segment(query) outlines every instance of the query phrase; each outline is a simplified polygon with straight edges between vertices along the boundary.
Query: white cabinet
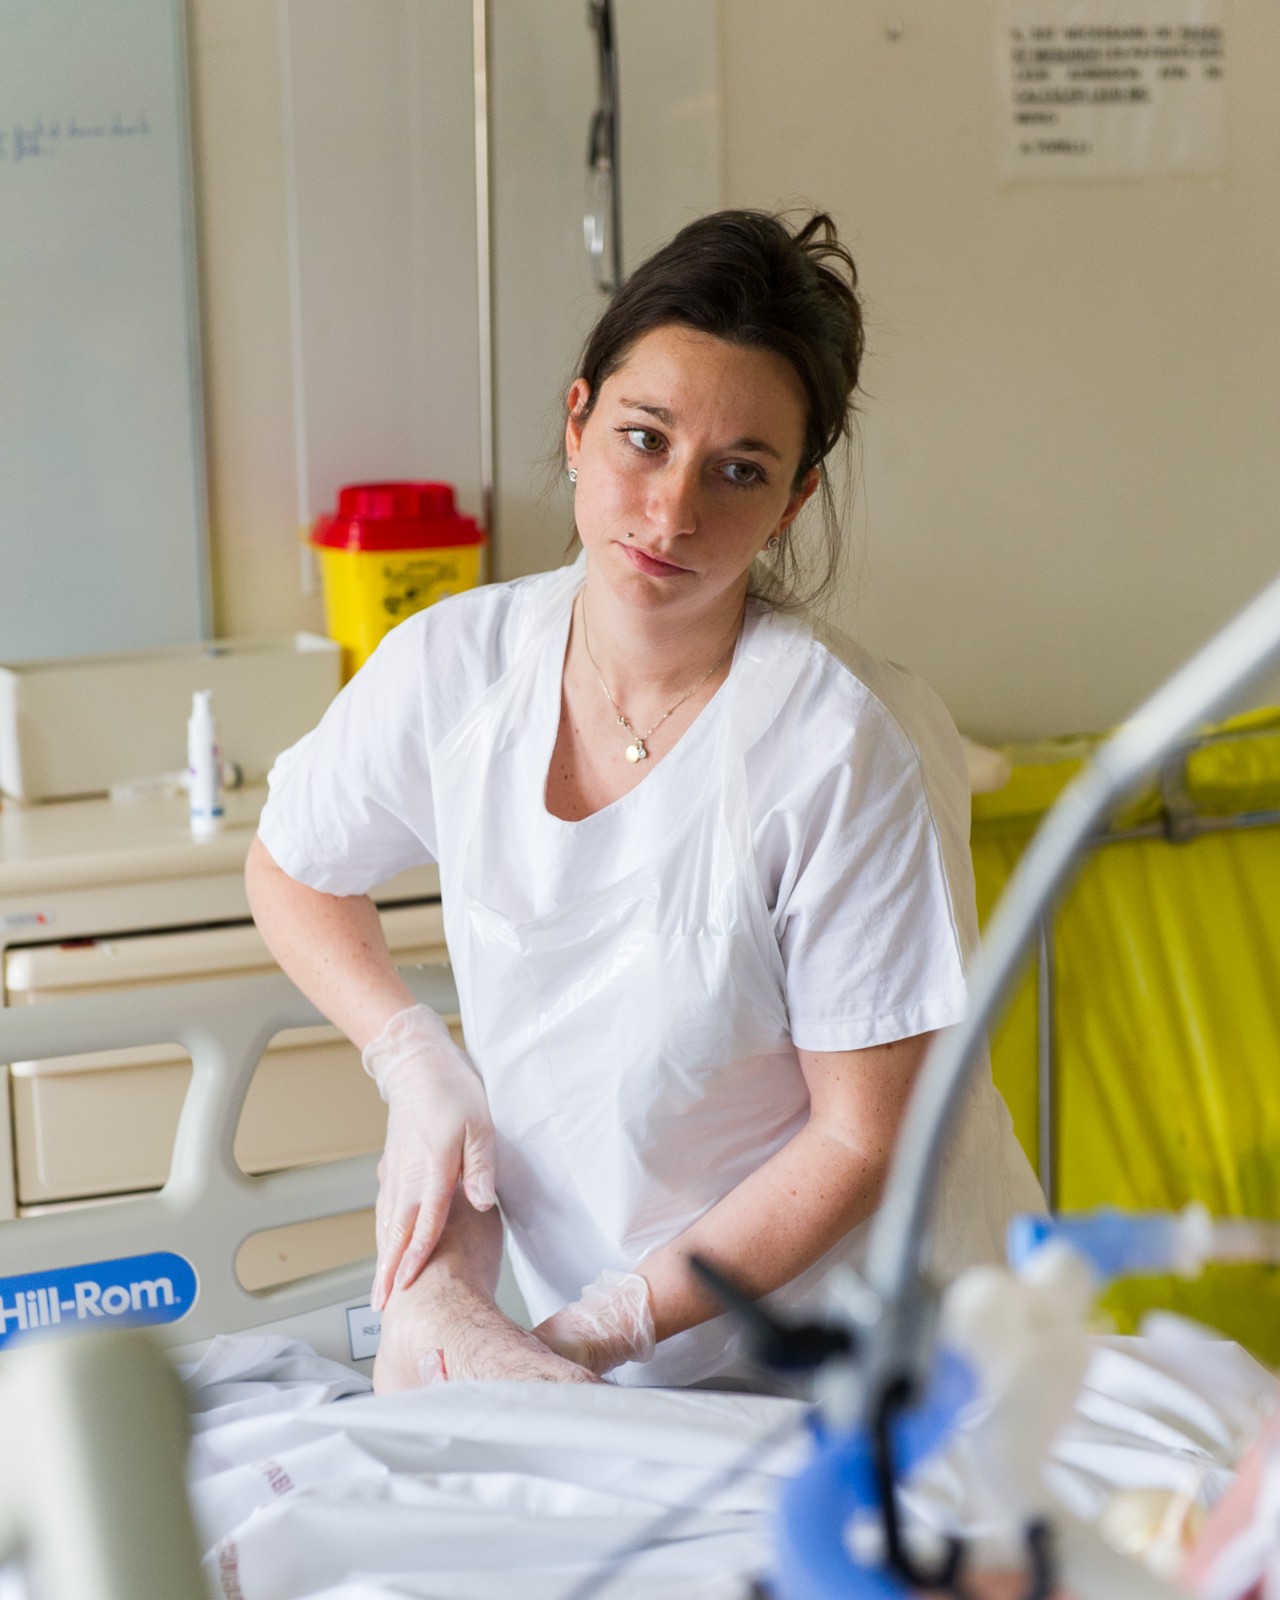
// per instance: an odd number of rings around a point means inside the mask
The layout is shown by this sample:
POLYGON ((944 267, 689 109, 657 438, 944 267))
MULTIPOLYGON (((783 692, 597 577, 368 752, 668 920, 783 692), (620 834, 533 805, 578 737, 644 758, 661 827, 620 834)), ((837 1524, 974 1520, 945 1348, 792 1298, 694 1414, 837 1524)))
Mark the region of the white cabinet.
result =
MULTIPOLYGON (((243 864, 263 797, 262 789, 229 795, 227 827, 216 839, 198 844, 189 838, 183 802, 158 797, 122 804, 99 800, 0 811, 0 972, 5 1006, 39 1004, 110 988, 137 991, 139 1007, 156 985, 266 970, 272 961, 250 918, 242 884, 243 864)), ((0 1220, 52 1205, 78 1204, 161 1186, 167 1176, 174 1132, 190 1072, 189 1058, 176 1043, 34 1062, 5 1063, 0 1125, 0 1220)), ((375 1150, 381 1145, 385 1110, 351 1045, 330 1027, 287 1030, 272 1041, 252 1082, 236 1141, 236 1157, 246 1171, 256 1173, 375 1150)), ((370 1212, 251 1240, 240 1273, 254 1288, 372 1252, 370 1212)), ((425 867, 384 885, 377 893, 389 946, 401 964, 446 960, 437 874, 425 867)))

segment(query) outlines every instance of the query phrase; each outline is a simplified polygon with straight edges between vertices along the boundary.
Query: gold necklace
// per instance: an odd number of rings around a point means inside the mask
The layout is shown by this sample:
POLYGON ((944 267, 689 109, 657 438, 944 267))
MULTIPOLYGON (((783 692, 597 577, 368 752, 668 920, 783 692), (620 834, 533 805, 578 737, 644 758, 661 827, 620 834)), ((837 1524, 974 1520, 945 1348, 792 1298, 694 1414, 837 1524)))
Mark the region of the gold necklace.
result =
POLYGON ((643 736, 637 732, 610 692, 600 669, 590 649, 584 594, 581 605, 584 648, 602 689, 616 715, 617 722, 627 731, 631 741, 625 749, 625 759, 633 764, 649 757, 647 742, 669 717, 687 701, 723 664, 733 651, 736 639, 706 672, 658 720, 643 736))

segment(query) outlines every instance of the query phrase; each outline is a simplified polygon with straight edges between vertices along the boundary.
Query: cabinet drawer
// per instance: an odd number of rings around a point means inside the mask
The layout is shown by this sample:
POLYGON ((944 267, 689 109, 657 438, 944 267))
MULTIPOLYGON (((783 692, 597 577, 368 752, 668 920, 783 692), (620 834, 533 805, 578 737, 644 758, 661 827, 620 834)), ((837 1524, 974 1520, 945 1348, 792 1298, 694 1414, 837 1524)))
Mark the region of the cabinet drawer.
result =
MULTIPOLYGON (((156 1047, 13 1064, 11 1071, 17 1198, 23 1206, 161 1187, 168 1175, 174 1138, 191 1071, 189 1059, 178 1047, 156 1047)), ((234 1145, 235 1158, 244 1170, 254 1174, 377 1151, 385 1134, 385 1108, 356 1051, 334 1028, 317 1027, 283 1031, 269 1046, 251 1082, 234 1145)), ((460 1023, 450 1017, 452 1035, 461 1043, 460 1023)))
MULTIPOLYGON (((118 987, 131 988, 272 970, 276 966, 254 924, 250 923, 158 933, 134 934, 8 950, 4 955, 4 990, 7 1004, 26 1004, 118 987)), ((387 908, 380 916, 392 955, 403 964, 446 961, 442 906, 437 902, 387 908)))
MULTIPOLYGON (((192 1069, 186 1052, 175 1043, 9 1065, 17 1200, 22 1207, 126 1193, 160 1187, 168 1176, 176 1127, 192 1069)), ((236 1160, 249 1173, 260 1173, 377 1151, 385 1134, 385 1108, 353 1048, 334 1027, 320 1026, 283 1031, 270 1043, 251 1082, 234 1145, 236 1160)), ((111 987, 137 988, 143 1006, 147 987, 269 968, 271 959, 252 925, 10 951, 4 969, 10 1003, 39 1003, 111 987)), ((446 959, 439 906, 396 907, 382 914, 390 948, 401 964, 436 962, 446 959)), ((462 1038, 456 1017, 449 1019, 455 1038, 462 1038)))

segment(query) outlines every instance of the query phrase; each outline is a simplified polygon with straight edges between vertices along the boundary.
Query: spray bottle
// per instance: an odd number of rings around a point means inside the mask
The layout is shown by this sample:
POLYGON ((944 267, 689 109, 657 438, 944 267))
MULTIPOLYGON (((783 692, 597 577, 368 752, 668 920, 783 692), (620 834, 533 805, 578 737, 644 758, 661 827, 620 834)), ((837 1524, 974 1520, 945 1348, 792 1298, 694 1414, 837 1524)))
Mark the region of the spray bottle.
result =
POLYGON ((193 695, 192 711, 188 723, 188 785, 190 826, 193 837, 199 839, 208 838, 220 830, 223 818, 221 791, 221 764, 216 725, 211 706, 211 691, 198 689, 193 695))

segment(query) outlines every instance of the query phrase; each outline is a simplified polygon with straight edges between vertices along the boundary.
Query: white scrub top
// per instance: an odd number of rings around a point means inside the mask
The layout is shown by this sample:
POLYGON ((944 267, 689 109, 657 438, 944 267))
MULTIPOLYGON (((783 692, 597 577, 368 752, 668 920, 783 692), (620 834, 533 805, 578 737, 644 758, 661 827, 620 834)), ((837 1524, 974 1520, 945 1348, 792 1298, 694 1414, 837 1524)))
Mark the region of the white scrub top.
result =
MULTIPOLYGON (((673 749, 620 801, 577 823, 547 813, 544 784, 557 729, 570 608, 583 577, 577 566, 443 601, 394 629, 312 732, 277 762, 259 832, 276 862, 295 879, 328 893, 356 894, 425 859, 440 862, 446 929, 469 1051, 485 1082, 498 1138, 497 1184, 514 1271, 535 1322, 570 1300, 606 1266, 626 1271, 691 1224, 802 1127, 809 1106, 795 1050, 855 1050, 953 1024, 965 1009, 964 963, 977 941, 968 837, 968 781, 961 743, 942 705, 919 680, 848 645, 837 652, 797 622, 751 605, 727 680, 673 749)), ((1001 1254, 1008 1215, 1044 1205, 988 1074, 975 1086, 944 1182, 935 1258, 944 1273, 1001 1254)), ((665 1340, 651 1363, 616 1373, 621 1382, 752 1381, 752 1370, 726 1318, 665 1340)), ((859 1256, 865 1226, 774 1298, 780 1308, 813 1310, 832 1266, 859 1256)))

